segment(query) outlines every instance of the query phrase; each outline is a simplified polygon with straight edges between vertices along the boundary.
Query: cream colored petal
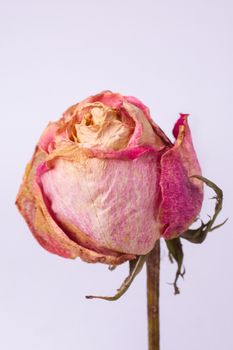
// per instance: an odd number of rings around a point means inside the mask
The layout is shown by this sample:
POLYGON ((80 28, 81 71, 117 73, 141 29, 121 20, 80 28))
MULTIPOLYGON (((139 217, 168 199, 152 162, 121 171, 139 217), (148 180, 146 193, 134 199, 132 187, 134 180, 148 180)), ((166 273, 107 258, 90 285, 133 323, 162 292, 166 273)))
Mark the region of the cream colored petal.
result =
POLYGON ((132 126, 122 122, 121 117, 118 113, 116 109, 106 106, 101 103, 88 103, 81 108, 79 113, 82 115, 82 119, 80 123, 75 124, 76 132, 76 137, 81 146, 89 148, 96 147, 102 149, 107 149, 118 150, 126 147, 132 134, 133 130, 132 126))
POLYGON ((148 120, 142 111, 142 110, 135 106, 127 102, 123 102, 123 106, 130 116, 132 117, 136 124, 135 130, 129 143, 129 147, 132 143, 132 145, 138 144, 136 145, 151 145, 159 148, 164 146, 164 144, 160 137, 155 133, 150 122, 148 120))
POLYGON ((111 149, 118 150, 126 147, 129 141, 130 137, 132 133, 132 129, 130 129, 123 124, 119 120, 115 120, 111 122, 106 122, 101 125, 95 125, 89 126, 78 124, 75 125, 78 138, 83 147, 91 148, 92 147, 98 147, 101 149, 111 149))

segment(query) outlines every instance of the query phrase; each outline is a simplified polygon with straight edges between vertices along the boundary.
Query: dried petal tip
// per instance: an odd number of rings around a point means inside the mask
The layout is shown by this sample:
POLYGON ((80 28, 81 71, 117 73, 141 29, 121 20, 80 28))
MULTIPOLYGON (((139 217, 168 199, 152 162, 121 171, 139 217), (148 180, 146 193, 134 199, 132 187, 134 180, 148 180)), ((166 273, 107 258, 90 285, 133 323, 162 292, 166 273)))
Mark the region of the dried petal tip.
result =
POLYGON ((188 116, 190 115, 188 114, 184 114, 180 113, 180 117, 175 124, 175 125, 173 129, 173 134, 176 139, 177 139, 179 134, 180 126, 184 126, 188 116))

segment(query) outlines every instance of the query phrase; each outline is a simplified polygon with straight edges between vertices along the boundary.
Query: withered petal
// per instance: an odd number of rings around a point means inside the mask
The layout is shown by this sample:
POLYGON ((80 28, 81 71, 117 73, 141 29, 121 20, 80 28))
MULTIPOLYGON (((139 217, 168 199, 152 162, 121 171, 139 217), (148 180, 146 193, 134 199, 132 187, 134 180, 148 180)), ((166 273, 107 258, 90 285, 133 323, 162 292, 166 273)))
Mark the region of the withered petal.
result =
POLYGON ((200 211, 203 200, 203 186, 200 180, 190 177, 193 175, 200 175, 201 171, 192 142, 190 130, 187 121, 187 115, 181 115, 174 128, 174 134, 177 138, 174 146, 162 155, 161 162, 161 176, 160 180, 161 194, 161 201, 159 213, 159 219, 161 226, 161 234, 166 239, 170 239, 178 236, 190 226, 196 218, 200 211))
POLYGON ((135 258, 134 255, 115 253, 107 255, 91 250, 81 246, 69 238, 53 219, 50 214, 42 196, 40 189, 36 181, 36 169, 46 158, 46 153, 36 148, 32 161, 28 165, 26 169, 22 185, 21 186, 16 201, 16 205, 25 219, 30 229, 34 236, 40 244, 43 247, 50 252, 66 258, 74 258, 79 257, 86 262, 93 263, 99 262, 112 265, 117 265, 122 263, 125 261, 135 258))

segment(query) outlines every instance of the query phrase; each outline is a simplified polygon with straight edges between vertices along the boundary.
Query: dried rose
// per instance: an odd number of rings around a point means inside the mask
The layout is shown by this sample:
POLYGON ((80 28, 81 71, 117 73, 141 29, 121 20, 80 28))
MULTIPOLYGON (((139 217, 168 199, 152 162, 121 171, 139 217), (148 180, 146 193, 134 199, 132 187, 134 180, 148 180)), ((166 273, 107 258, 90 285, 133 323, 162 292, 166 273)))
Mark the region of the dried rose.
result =
POLYGON ((17 198, 17 205, 38 242, 46 249, 51 252, 67 258, 79 257, 88 262, 99 262, 116 265, 149 252, 160 237, 171 239, 183 233, 197 217, 203 201, 203 189, 201 181, 190 176, 202 174, 193 146, 187 120, 187 115, 181 115, 174 128, 173 133, 176 139, 174 145, 150 117, 149 109, 136 98, 106 91, 89 98, 69 108, 58 121, 49 124, 40 138, 31 161, 28 165, 17 198))

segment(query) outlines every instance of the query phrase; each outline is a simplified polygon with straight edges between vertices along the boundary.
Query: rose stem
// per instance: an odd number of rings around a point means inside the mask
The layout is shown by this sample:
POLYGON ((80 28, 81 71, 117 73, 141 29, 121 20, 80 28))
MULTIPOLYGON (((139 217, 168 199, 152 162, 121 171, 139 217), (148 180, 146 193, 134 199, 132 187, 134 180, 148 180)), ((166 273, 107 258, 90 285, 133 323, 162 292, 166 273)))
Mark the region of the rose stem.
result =
POLYGON ((159 290, 160 268, 160 240, 158 240, 150 254, 148 255, 146 263, 147 269, 147 302, 148 324, 148 336, 149 350, 159 350, 160 346, 160 342, 159 340, 160 336, 159 321, 159 290))

